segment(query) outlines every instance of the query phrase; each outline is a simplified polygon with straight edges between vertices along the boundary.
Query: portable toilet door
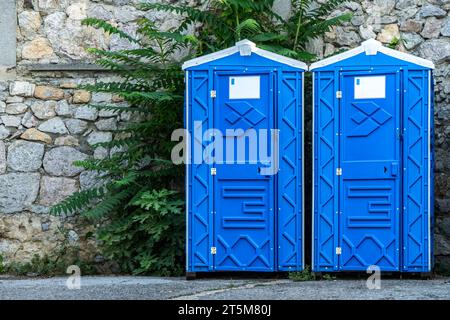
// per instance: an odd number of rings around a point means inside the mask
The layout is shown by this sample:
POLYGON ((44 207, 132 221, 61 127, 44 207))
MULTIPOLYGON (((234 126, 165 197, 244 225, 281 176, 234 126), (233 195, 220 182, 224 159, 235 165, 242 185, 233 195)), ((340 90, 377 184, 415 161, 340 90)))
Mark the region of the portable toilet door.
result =
POLYGON ((183 66, 186 78, 185 122, 189 137, 186 173, 187 227, 187 237, 186 252, 188 273, 218 271, 254 271, 271 272, 281 270, 301 270, 303 266, 303 151, 303 74, 307 67, 304 63, 258 48, 250 41, 242 40, 233 47, 188 61, 183 66), (274 156, 274 150, 279 150, 279 157, 274 156))
POLYGON ((338 271, 365 271, 372 265, 379 267, 381 271, 428 272, 432 269, 433 169, 433 153, 432 149, 433 117, 432 62, 424 59, 384 47, 380 42, 372 39, 365 42, 359 47, 315 63, 309 68, 313 73, 313 132, 313 272, 338 271))

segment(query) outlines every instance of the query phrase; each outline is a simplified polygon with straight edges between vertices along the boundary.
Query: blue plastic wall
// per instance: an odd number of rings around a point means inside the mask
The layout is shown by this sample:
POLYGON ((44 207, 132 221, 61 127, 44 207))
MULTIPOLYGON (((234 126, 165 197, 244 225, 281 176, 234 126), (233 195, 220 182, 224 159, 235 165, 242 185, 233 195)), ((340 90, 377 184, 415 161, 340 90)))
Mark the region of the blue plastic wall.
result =
MULTIPOLYGON (((194 139, 194 131, 199 130, 203 132, 213 127, 213 100, 210 96, 210 92, 213 88, 214 71, 220 70, 229 71, 271 71, 274 76, 274 92, 278 93, 275 100, 275 121, 280 131, 280 171, 275 177, 274 193, 275 199, 274 226, 273 234, 275 245, 273 270, 303 270, 303 169, 303 71, 256 55, 242 56, 236 54, 194 67, 186 69, 186 85, 185 126, 191 135, 190 154, 196 148, 204 149, 205 145, 194 139), (194 121, 201 121, 202 127, 194 128, 194 121)), ((213 212, 222 209, 214 207, 213 176, 210 175, 210 164, 188 164, 186 170, 187 227, 186 268, 188 272, 202 272, 215 271, 214 256, 210 251, 211 247, 216 247, 216 239, 213 212)))
POLYGON ((399 234, 400 249, 399 256, 399 272, 426 272, 431 269, 433 262, 433 235, 432 231, 433 221, 433 134, 433 83, 432 70, 379 53, 373 57, 362 54, 313 70, 314 101, 313 106, 313 167, 313 270, 317 272, 332 272, 341 270, 339 258, 335 248, 341 246, 339 213, 341 209, 340 196, 343 191, 339 188, 339 178, 336 174, 336 170, 339 166, 339 139, 336 133, 339 132, 339 101, 335 96, 340 87, 340 71, 351 71, 382 72, 382 70, 397 70, 400 76, 399 93, 400 91, 401 124, 403 131, 403 136, 400 168, 403 168, 402 178, 399 234))

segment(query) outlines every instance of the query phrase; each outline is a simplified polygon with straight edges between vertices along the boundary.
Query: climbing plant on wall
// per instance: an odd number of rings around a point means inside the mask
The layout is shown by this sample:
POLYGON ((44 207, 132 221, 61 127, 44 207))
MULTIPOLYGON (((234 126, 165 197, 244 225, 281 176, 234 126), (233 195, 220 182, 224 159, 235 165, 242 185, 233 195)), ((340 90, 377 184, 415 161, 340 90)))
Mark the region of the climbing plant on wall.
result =
POLYGON ((291 12, 288 18, 284 18, 277 14, 273 9, 274 0, 210 0, 201 8, 194 8, 170 4, 150 3, 143 4, 142 8, 148 10, 157 10, 176 13, 184 16, 183 22, 176 31, 182 33, 187 31, 192 24, 200 23, 196 36, 198 40, 197 54, 202 55, 232 46, 238 41, 247 38, 255 42, 260 47, 287 56, 305 61, 315 60, 315 55, 306 51, 306 45, 310 40, 321 36, 333 27, 351 19, 351 14, 344 14, 328 17, 330 13, 346 0, 330 0, 318 5, 316 1, 308 0, 291 0, 291 12))

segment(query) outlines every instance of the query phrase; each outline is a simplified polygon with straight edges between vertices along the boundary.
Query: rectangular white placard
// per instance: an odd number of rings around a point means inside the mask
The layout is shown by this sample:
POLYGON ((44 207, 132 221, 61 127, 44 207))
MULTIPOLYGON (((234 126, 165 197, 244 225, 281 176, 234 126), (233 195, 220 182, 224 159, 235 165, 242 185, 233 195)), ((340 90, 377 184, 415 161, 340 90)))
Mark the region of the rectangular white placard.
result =
POLYGON ((260 99, 260 76, 241 76, 237 77, 229 77, 229 99, 260 99))
POLYGON ((386 76, 368 76, 366 77, 355 77, 354 89, 354 98, 357 99, 386 98, 386 76))

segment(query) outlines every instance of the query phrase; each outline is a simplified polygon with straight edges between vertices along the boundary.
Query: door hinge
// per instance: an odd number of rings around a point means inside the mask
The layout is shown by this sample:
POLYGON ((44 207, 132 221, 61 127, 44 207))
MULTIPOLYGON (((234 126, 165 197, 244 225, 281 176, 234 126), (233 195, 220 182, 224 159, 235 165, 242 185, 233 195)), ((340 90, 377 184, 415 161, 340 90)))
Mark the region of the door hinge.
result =
POLYGON ((336 174, 337 176, 341 176, 342 174, 342 168, 336 168, 336 174))
POLYGON ((210 93, 210 97, 212 98, 216 98, 216 90, 211 90, 210 93))
POLYGON ((212 176, 216 175, 217 171, 217 169, 215 168, 211 168, 211 175, 214 175, 212 176))
POLYGON ((342 248, 340 247, 336 247, 336 255, 341 255, 342 253, 342 248))
POLYGON ((337 99, 341 99, 342 97, 342 91, 336 91, 336 97, 337 99))
POLYGON ((211 254, 214 255, 217 253, 217 248, 215 247, 211 247, 211 254))

